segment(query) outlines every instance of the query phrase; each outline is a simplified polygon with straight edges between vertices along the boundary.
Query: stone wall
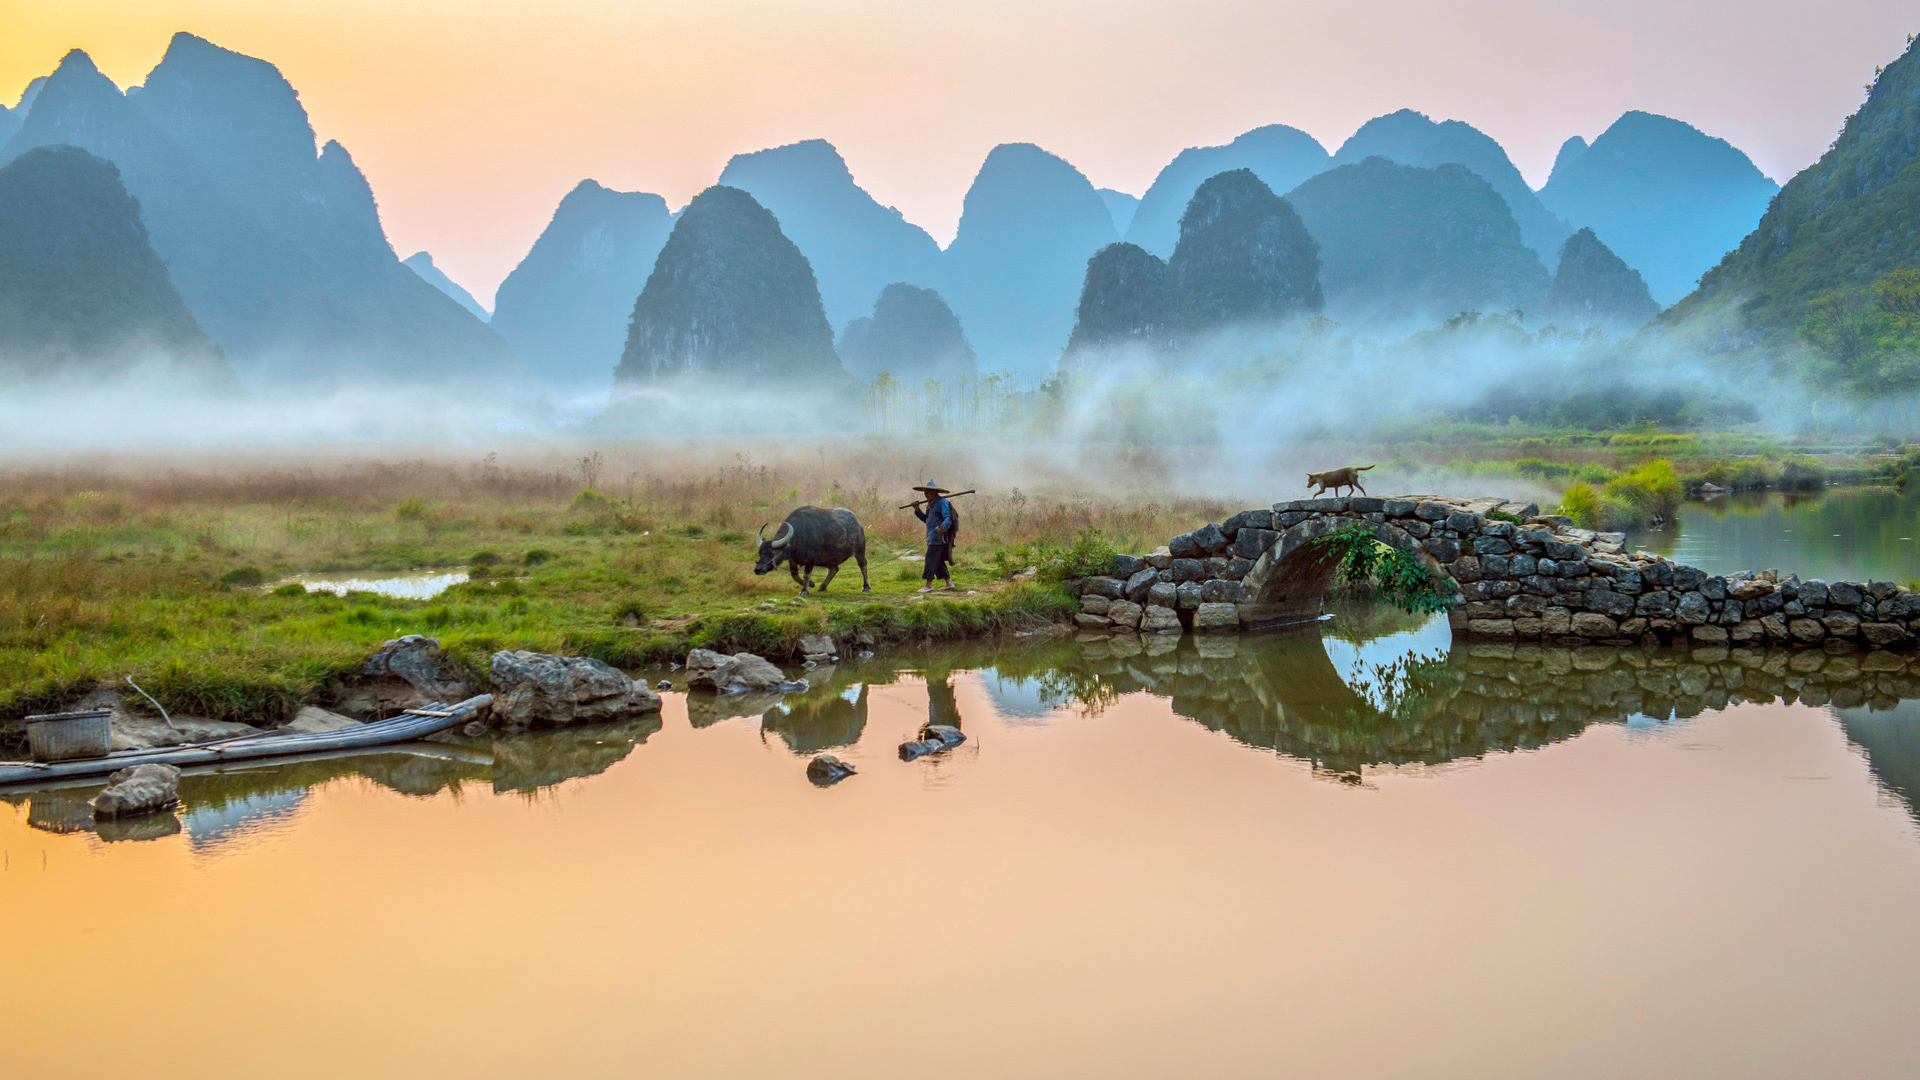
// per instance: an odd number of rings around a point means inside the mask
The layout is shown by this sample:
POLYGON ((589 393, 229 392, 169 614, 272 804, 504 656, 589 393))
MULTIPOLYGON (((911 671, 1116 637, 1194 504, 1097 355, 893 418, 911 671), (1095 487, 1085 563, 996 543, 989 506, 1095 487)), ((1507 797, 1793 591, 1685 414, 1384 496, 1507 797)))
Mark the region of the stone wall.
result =
POLYGON ((1890 581, 1825 583, 1767 571, 1714 575, 1641 551, 1627 551, 1624 534, 1576 529, 1565 517, 1541 516, 1534 504, 1411 496, 1300 500, 1248 511, 1180 536, 1145 556, 1118 556, 1113 575, 1078 581, 1081 627, 1165 634, 1227 630, 1308 619, 1319 613, 1336 568, 1313 540, 1343 529, 1365 528, 1382 541, 1415 554, 1456 586, 1460 596, 1448 615, 1457 637, 1481 641, 1531 641, 1562 645, 1690 643, 1705 646, 1773 645, 1884 649, 1912 648, 1920 628, 1920 597, 1890 581))

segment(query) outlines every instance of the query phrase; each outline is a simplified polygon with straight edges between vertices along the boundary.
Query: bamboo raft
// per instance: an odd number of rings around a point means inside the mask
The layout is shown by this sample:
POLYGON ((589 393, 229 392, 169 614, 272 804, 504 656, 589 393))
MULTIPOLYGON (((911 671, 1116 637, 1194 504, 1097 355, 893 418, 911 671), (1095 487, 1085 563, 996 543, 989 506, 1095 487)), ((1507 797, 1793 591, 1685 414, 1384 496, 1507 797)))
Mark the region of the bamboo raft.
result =
POLYGON ((379 721, 330 732, 282 734, 271 731, 229 739, 195 744, 113 752, 101 757, 45 763, 27 762, 0 762, 0 789, 45 784, 106 775, 124 768, 144 764, 168 764, 182 768, 368 748, 414 740, 464 724, 492 703, 492 696, 482 694, 453 705, 434 703, 379 721))

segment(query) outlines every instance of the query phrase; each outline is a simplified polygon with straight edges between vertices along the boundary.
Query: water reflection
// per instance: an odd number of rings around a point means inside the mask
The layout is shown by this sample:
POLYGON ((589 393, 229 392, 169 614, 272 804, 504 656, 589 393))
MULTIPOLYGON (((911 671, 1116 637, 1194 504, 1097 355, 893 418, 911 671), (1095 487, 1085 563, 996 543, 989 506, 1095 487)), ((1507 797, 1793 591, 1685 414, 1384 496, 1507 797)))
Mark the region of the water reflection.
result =
MULTIPOLYGON (((685 701, 691 728, 702 729, 729 718, 747 719, 797 757, 859 745, 867 736, 875 688, 918 680, 926 690, 926 723, 963 727, 964 683, 973 682, 1003 724, 1044 725, 1070 716, 1095 718, 1126 694, 1165 698, 1174 713, 1249 747, 1301 760, 1327 779, 1360 784, 1373 769, 1431 768, 1568 740, 1595 723, 1661 727, 1743 702, 1829 706, 1888 792, 1911 808, 1920 804, 1920 657, 1882 652, 1829 654, 1823 651, 1571 649, 1512 644, 1449 645, 1445 622, 1349 611, 1331 622, 1291 632, 1178 638, 1136 636, 977 642, 901 652, 813 669, 808 691, 785 695, 691 695, 685 701)), ((48 832, 97 831, 103 840, 138 839, 184 831, 194 850, 207 852, 285 825, 304 810, 306 791, 349 776, 412 798, 459 791, 469 785, 528 795, 608 771, 663 727, 657 714, 638 720, 232 769, 182 778, 180 815, 96 830, 85 804, 98 785, 3 797, 27 804, 29 825, 48 832)))
POLYGON ((1634 535, 1634 544, 1712 573, 1776 568, 1811 580, 1920 580, 1920 484, 1912 484, 1904 492, 1888 487, 1831 488, 1807 492, 1759 492, 1730 494, 1683 505, 1675 524, 1634 535))
POLYGON ((308 592, 329 592, 342 597, 353 592, 368 592, 401 599, 425 600, 438 595, 453 586, 470 580, 467 571, 426 570, 373 576, 365 572, 314 573, 297 575, 273 584, 297 583, 304 586, 308 592))

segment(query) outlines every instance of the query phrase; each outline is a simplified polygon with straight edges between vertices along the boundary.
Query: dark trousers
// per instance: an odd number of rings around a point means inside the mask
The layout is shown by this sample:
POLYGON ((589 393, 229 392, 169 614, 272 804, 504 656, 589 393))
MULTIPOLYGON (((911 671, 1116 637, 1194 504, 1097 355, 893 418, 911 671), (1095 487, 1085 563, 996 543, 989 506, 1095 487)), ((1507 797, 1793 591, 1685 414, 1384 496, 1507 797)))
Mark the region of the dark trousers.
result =
POLYGON ((949 544, 929 544, 926 552, 923 579, 930 582, 936 579, 950 580, 949 564, 951 551, 949 544))

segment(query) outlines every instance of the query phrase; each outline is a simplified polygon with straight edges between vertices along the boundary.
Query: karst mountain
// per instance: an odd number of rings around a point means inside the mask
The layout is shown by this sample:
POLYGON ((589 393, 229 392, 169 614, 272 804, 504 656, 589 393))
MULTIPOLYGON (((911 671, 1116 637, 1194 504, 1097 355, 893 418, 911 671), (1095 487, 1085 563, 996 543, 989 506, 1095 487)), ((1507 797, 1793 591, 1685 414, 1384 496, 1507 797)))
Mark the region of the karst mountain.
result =
POLYGON ((605 393, 622 358, 634 305, 674 224, 664 198, 650 193, 613 191, 590 179, 581 181, 564 197, 528 253, 498 287, 491 327, 513 347, 535 377, 566 392, 605 393))
POLYGON ((273 66, 181 32, 140 87, 123 93, 76 49, 32 96, 19 128, 0 151, 2 161, 43 145, 74 144, 115 164, 128 191, 139 201, 149 234, 187 306, 248 381, 266 384, 498 374, 515 370, 511 352, 483 323, 401 264, 385 238, 372 192, 344 147, 333 141, 320 148, 295 90, 273 66))
POLYGON ((767 391, 809 380, 846 380, 809 261, 783 233, 775 216, 744 191, 718 184, 697 195, 679 215, 633 308, 627 340, 614 378, 626 388, 666 383, 743 392, 767 391))

